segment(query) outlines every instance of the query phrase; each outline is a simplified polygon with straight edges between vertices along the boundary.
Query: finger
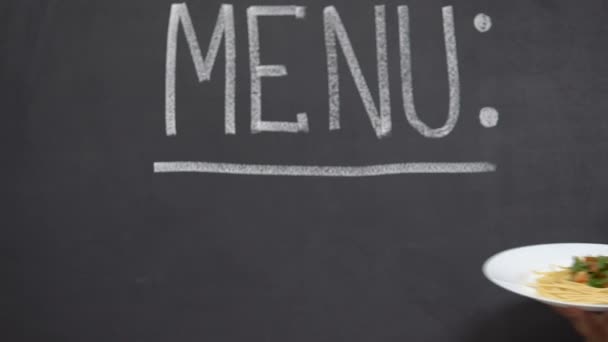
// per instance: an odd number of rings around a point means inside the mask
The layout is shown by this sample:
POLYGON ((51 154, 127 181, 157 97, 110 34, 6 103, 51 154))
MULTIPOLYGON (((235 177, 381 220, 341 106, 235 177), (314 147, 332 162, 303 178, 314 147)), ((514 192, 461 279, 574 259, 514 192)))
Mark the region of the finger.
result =
MULTIPOLYGON (((554 310, 570 321, 576 331, 585 338, 586 342, 608 342, 608 335, 605 335, 604 329, 608 329, 603 323, 598 321, 599 317, 598 314, 586 312, 577 308, 563 307, 554 307, 554 310)), ((604 319, 608 321, 608 315, 606 318, 602 315, 601 320, 603 321, 604 319)))
POLYGON ((602 336, 601 337, 600 341, 608 341, 608 314, 606 313, 590 313, 591 318, 594 330, 597 332, 598 336, 602 336))
POLYGON ((567 307, 557 307, 557 306, 552 308, 558 313, 564 317, 568 319, 573 319, 582 315, 584 311, 575 308, 567 307))
POLYGON ((583 328, 586 334, 584 335, 592 341, 596 341, 601 342, 608 341, 608 327, 606 327, 604 323, 604 319, 603 315, 598 314, 594 312, 585 312, 580 320, 582 321, 584 326, 583 328))
POLYGON ((603 325, 603 326, 608 327, 608 312, 604 312, 600 315, 603 325))
POLYGON ((597 338, 597 334, 594 328, 589 319, 586 315, 586 313, 580 310, 569 309, 567 310, 562 310, 564 315, 571 323, 577 332, 584 337, 589 341, 595 341, 597 338))

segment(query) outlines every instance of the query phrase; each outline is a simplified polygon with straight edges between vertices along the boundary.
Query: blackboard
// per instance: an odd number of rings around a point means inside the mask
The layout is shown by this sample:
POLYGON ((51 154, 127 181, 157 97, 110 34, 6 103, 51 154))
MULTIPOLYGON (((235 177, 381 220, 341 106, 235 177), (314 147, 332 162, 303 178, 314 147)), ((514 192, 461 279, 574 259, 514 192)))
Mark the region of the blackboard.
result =
POLYGON ((578 341, 572 329, 549 309, 491 286, 480 274, 481 263, 493 253, 511 247, 541 242, 606 242, 608 175, 608 50, 606 43, 608 9, 604 1, 437 1, 421 0, 372 2, 362 1, 186 1, 8 1, 0 5, 2 27, 3 177, 5 182, 2 248, 6 274, 2 281, 4 334, 9 341, 307 341, 578 341))

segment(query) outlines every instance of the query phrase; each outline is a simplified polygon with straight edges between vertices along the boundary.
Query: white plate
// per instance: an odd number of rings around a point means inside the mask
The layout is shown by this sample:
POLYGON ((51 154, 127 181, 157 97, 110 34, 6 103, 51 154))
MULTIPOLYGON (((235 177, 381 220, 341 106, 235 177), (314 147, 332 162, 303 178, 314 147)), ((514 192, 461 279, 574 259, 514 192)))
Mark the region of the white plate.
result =
POLYGON ((570 266, 574 256, 608 255, 608 245, 602 244, 572 243, 550 244, 530 246, 517 248, 498 253, 487 260, 483 266, 483 273, 493 283, 505 289, 515 293, 550 305, 564 307, 574 307, 588 311, 608 311, 608 305, 598 305, 564 302, 540 297, 534 288, 529 285, 535 282, 535 271, 548 271, 557 266, 570 266))

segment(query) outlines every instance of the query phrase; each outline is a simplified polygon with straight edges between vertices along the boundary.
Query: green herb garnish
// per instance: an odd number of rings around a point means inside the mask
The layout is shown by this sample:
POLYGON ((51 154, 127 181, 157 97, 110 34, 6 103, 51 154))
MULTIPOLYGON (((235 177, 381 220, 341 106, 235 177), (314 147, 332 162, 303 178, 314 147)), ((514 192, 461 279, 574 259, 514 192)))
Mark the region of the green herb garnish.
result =
POLYGON ((582 271, 586 271, 590 268, 589 267, 584 261, 580 259, 575 257, 574 260, 574 262, 570 269, 572 273, 577 273, 582 271))
POLYGON ((591 278, 590 280, 589 278, 588 284, 589 286, 597 288, 603 288, 608 284, 608 280, 607 279, 591 278))

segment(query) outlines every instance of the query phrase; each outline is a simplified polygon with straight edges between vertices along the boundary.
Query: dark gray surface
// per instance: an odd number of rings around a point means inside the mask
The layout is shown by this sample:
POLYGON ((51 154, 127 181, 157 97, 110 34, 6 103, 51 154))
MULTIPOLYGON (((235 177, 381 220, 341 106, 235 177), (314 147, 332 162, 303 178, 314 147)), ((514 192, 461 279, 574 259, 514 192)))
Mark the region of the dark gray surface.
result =
MULTIPOLYGON (((546 308, 507 293, 489 284, 480 273, 481 262, 497 251, 525 244, 570 241, 606 242, 608 175, 608 89, 607 6, 604 1, 387 1, 394 132, 390 139, 376 139, 346 68, 342 66, 342 131, 327 131, 327 84, 322 19, 322 7, 333 4, 340 12, 375 95, 373 3, 349 0, 299 2, 308 7, 307 20, 263 19, 261 31, 263 63, 288 65, 289 78, 264 81, 265 118, 279 120, 304 110, 310 114, 310 135, 249 134, 249 83, 245 12, 250 4, 295 4, 282 1, 235 2, 237 41, 237 136, 223 135, 223 52, 211 83, 198 85, 183 38, 179 50, 178 106, 183 129, 175 139, 164 136, 164 67, 169 1, 14 1, 2 3, 2 89, 6 225, 2 246, 7 261, 6 302, 1 311, 12 341, 267 341, 271 342, 374 341, 577 341, 567 324, 546 308), (488 160, 499 165, 497 173, 480 175, 409 175, 362 179, 276 178, 210 175, 154 175, 153 161, 182 159, 230 162, 356 165, 387 162, 488 160), (409 4, 412 17, 415 89, 418 109, 430 125, 441 126, 448 110, 440 10, 441 5, 454 5, 462 85, 462 117, 453 133, 435 141, 423 138, 406 123, 400 97, 396 5, 409 4), (494 106, 502 113, 498 127, 488 130, 479 124, 476 113, 484 106, 494 106), (478 11, 490 14, 495 28, 481 35, 471 25, 478 11)), ((188 1, 201 46, 206 50, 220 1, 188 1)))

